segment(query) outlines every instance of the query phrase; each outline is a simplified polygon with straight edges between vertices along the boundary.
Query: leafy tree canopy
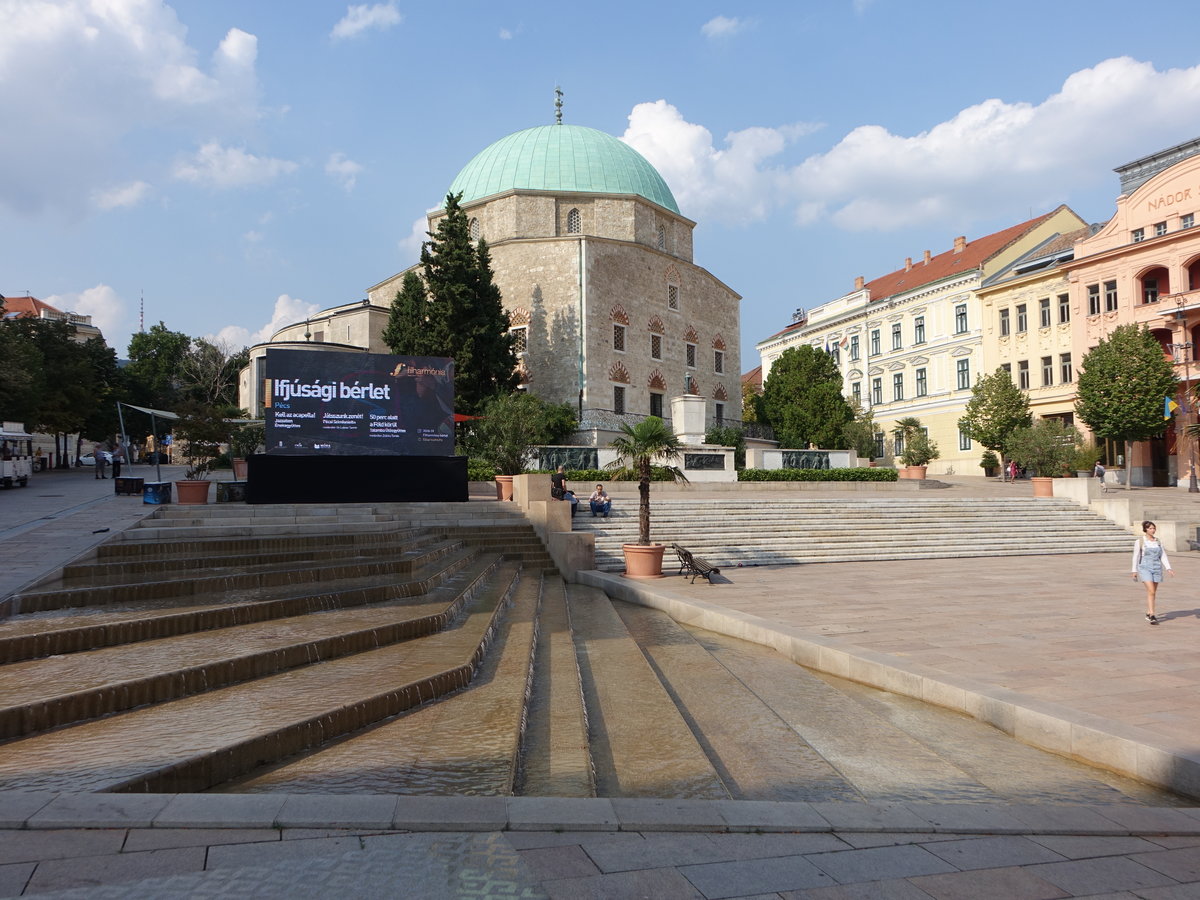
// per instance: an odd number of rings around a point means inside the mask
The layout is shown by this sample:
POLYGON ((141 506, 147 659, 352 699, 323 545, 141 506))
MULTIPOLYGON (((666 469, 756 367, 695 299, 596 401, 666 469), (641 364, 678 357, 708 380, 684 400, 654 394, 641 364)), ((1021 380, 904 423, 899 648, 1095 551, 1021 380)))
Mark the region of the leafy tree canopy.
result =
POLYGON ((972 398, 967 404, 964 416, 957 422, 963 434, 990 450, 1006 453, 1008 439, 1016 429, 1030 426, 1031 420, 1028 395, 1014 385, 1010 373, 998 367, 992 374, 979 377, 972 391, 972 398))
POLYGON ((463 441, 470 457, 485 461, 503 475, 515 475, 524 472, 536 446, 556 443, 575 430, 576 420, 569 406, 550 404, 523 391, 511 394, 495 396, 483 407, 481 418, 472 424, 463 441))
POLYGON ((808 345, 786 349, 775 362, 765 383, 759 406, 760 420, 772 428, 781 446, 785 448, 803 448, 812 443, 822 448, 842 448, 845 444, 844 426, 853 419, 853 410, 842 395, 842 379, 834 359, 822 350, 808 345))
POLYGON ((1175 394, 1177 382, 1172 363, 1149 330, 1137 325, 1131 324, 1118 327, 1087 354, 1082 361, 1077 386, 1077 414, 1100 439, 1141 441, 1162 433, 1166 424, 1163 415, 1164 400, 1175 394))
POLYGON ((125 369, 133 402, 159 409, 170 410, 178 404, 184 379, 183 369, 192 341, 188 335, 170 330, 161 321, 145 332, 132 335, 128 349, 129 362, 125 369))

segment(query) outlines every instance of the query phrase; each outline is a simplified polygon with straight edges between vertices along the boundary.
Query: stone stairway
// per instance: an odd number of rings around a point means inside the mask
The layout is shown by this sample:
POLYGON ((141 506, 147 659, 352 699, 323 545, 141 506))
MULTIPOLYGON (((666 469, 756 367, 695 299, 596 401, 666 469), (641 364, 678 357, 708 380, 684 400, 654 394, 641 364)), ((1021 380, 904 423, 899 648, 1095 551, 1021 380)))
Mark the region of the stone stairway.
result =
MULTIPOLYGON (((796 563, 1125 551, 1129 546, 1128 532, 1100 516, 1066 500, 1019 498, 933 498, 809 499, 790 497, 748 500, 726 499, 658 499, 651 497, 651 538, 658 543, 678 543, 717 566, 798 564, 796 563)), ((607 520, 582 510, 574 520, 573 529, 595 533, 597 569, 620 572, 624 567, 621 544, 638 540, 638 519, 635 499, 626 507, 615 508, 607 520)))
POLYGON ((345 531, 340 516, 277 509, 242 517, 223 510, 166 514, 112 542, 20 599, 33 609, 0 622, 0 790, 87 792, 269 792, 648 797, 714 799, 984 802, 1032 798, 1026 772, 1041 772, 1035 800, 1044 800, 1048 783, 1065 803, 1173 802, 1156 791, 1020 745, 979 722, 806 671, 765 648, 682 627, 657 611, 616 603, 594 588, 565 584, 508 508, 473 523, 460 510, 348 511, 345 531))

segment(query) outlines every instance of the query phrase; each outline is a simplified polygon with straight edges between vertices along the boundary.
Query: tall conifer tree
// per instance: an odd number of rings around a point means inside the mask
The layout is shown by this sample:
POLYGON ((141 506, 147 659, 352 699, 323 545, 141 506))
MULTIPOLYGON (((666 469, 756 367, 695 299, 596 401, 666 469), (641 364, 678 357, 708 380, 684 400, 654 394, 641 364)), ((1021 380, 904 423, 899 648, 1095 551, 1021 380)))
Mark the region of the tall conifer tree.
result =
POLYGON ((487 244, 482 241, 474 247, 470 239, 468 218, 460 205, 461 194, 446 197, 446 212, 421 252, 422 286, 414 272, 406 276, 394 302, 385 341, 394 352, 415 355, 449 356, 455 360, 455 408, 462 413, 477 413, 490 397, 513 390, 517 386, 516 361, 507 313, 503 309, 500 292, 494 281, 487 244))

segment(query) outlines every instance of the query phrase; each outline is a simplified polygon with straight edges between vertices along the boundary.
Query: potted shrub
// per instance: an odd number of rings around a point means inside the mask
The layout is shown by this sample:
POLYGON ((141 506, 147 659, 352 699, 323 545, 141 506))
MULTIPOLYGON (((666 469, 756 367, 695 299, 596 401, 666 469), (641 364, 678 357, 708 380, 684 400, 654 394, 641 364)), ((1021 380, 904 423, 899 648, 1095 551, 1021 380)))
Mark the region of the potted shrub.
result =
POLYGON ((935 442, 930 441, 918 418, 906 417, 897 421, 894 434, 903 438, 904 448, 899 457, 900 461, 905 465, 906 469, 898 474, 902 478, 922 480, 926 477, 927 463, 939 457, 940 452, 935 442))
POLYGON ((550 443, 575 430, 575 421, 572 415, 563 416, 563 406, 553 405, 525 392, 497 396, 486 404, 479 419, 474 422, 467 440, 471 456, 495 468, 498 500, 512 500, 512 477, 525 472, 537 446, 550 443))
POLYGON ((639 494, 639 539, 637 544, 623 544, 626 566, 626 575, 630 577, 661 577, 664 545, 652 543, 650 539, 650 486, 655 462, 666 463, 662 467, 673 480, 687 480, 680 468, 668 464, 683 450, 678 436, 658 417, 650 416, 634 425, 621 423, 622 435, 609 444, 618 456, 607 468, 618 470, 618 477, 637 478, 639 494))
POLYGON ((993 477, 996 475, 1000 462, 995 452, 989 449, 982 454, 979 465, 984 471, 985 477, 993 477))
POLYGON ((223 410, 210 405, 192 402, 184 405, 174 429, 176 439, 183 442, 183 453, 187 468, 183 479, 175 482, 179 504, 204 504, 208 502, 209 485, 208 476, 221 452, 221 445, 228 437, 229 427, 222 414, 223 410))
POLYGON ((245 481, 247 477, 247 457, 257 452, 264 442, 265 436, 265 429, 263 425, 255 423, 247 423, 234 430, 229 436, 229 449, 235 481, 245 481))
POLYGON ((1101 458, 1103 454, 1103 448, 1095 445, 1080 445, 1075 452, 1072 465, 1078 478, 1088 478, 1092 477, 1096 464, 1101 458))
POLYGON ((1008 455, 1022 466, 1037 472, 1036 476, 1032 478, 1034 497, 1053 497, 1052 479, 1066 476, 1071 472, 1082 437, 1077 429, 1057 419, 1041 419, 1031 426, 1018 429, 1012 433, 1008 448, 1008 455))

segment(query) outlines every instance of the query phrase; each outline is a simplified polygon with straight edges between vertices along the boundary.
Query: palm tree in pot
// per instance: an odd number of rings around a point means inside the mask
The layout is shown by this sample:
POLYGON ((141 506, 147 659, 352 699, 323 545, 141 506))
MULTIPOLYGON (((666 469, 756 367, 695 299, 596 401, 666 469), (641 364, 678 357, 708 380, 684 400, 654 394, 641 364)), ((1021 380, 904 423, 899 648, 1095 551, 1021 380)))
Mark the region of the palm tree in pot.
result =
POLYGON ((617 470, 617 476, 637 478, 639 494, 639 539, 637 543, 624 545, 627 575, 638 577, 656 577, 661 575, 664 545, 650 543, 650 487, 655 462, 664 463, 661 467, 675 481, 687 481, 680 468, 669 464, 681 453, 682 445, 678 437, 659 417, 650 416, 634 425, 621 423, 622 435, 611 442, 610 446, 618 456, 608 468, 617 470))

